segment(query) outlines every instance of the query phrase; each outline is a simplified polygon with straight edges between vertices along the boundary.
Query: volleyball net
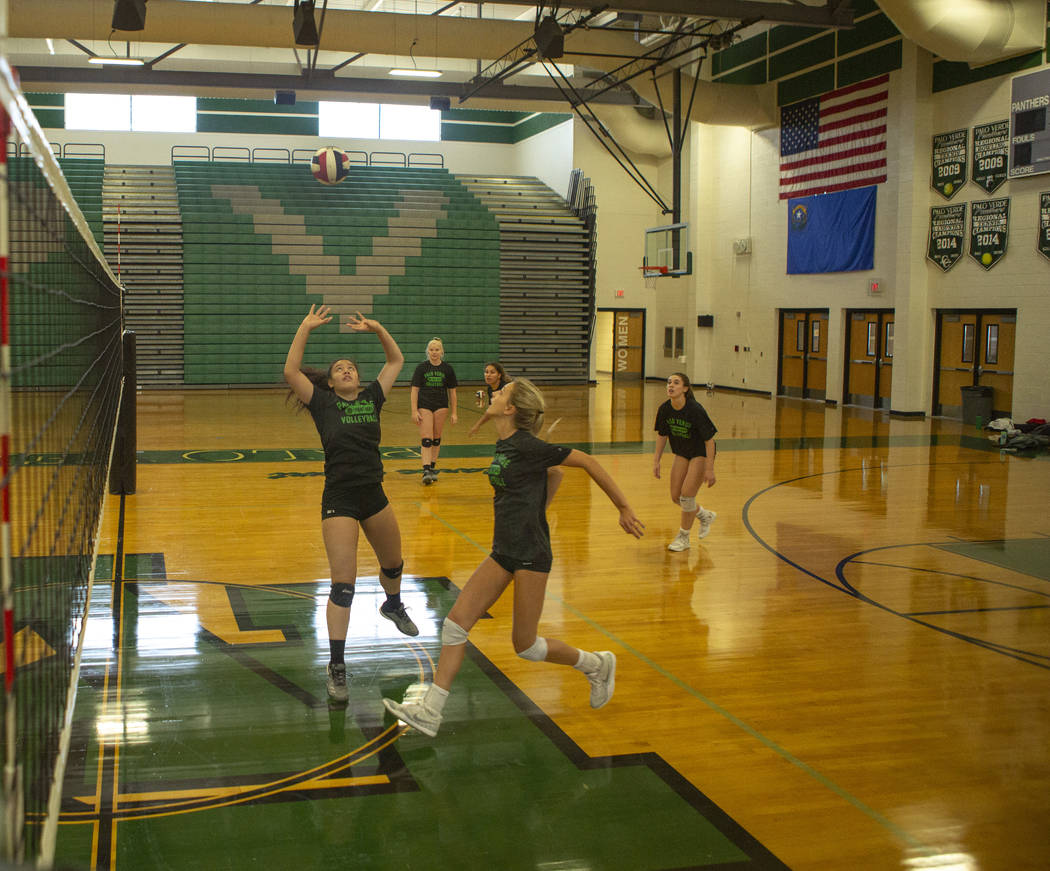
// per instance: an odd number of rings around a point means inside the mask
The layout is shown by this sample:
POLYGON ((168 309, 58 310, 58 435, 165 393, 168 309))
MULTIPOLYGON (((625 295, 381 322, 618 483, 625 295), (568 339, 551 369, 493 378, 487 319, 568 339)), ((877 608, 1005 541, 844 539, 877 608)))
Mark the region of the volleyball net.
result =
POLYGON ((3 824, 0 841, 7 861, 33 860, 49 868, 60 800, 99 527, 122 388, 122 290, 102 255, 101 186, 94 230, 83 214, 6 61, 0 58, 0 117, 6 133, 6 155, 0 163, 0 436, 2 456, 3 720, 3 824))

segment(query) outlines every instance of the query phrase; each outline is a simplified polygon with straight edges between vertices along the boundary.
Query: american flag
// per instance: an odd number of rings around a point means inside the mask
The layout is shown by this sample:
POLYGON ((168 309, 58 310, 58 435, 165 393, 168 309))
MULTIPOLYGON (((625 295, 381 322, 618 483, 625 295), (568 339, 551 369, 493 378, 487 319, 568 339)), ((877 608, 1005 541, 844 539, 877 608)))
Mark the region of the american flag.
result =
POLYGON ((886 180, 886 121, 888 98, 888 75, 884 75, 783 107, 781 111, 780 179, 779 198, 784 199, 838 191, 880 183, 886 180))

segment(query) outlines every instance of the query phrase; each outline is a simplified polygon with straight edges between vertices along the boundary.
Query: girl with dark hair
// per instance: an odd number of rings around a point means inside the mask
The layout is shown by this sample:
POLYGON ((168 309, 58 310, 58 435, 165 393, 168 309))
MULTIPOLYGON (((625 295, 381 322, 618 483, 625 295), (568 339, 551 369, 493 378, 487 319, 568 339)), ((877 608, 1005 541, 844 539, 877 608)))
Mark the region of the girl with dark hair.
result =
POLYGON ((515 651, 524 659, 573 667, 587 677, 590 687, 590 706, 596 709, 605 705, 614 694, 616 658, 612 651, 583 651, 557 639, 537 636, 552 559, 546 510, 551 494, 548 489, 548 469, 560 465, 583 468, 619 510, 619 522, 624 531, 640 539, 645 528, 610 475, 592 456, 575 449, 549 444, 535 436, 541 427, 544 410, 543 396, 531 382, 521 378, 497 391, 484 416, 494 422, 499 438, 488 474, 494 491, 494 528, 492 552, 471 575, 444 622, 441 634, 442 648, 432 684, 410 686, 402 702, 384 699, 384 706, 403 722, 431 737, 437 734, 451 685, 464 660, 466 640, 472 627, 514 582, 512 641, 515 651))
POLYGON ((437 481, 436 463, 440 450, 441 436, 446 419, 450 418, 453 425, 457 423, 457 403, 456 388, 458 384, 454 370, 444 359, 443 341, 436 337, 429 341, 426 350, 426 359, 417 366, 411 379, 411 411, 413 422, 419 427, 423 470, 422 483, 429 485, 437 481))
POLYGON ((695 497, 702 483, 711 488, 715 483, 714 464, 716 452, 714 438, 717 431, 703 406, 695 399, 688 376, 679 372, 667 377, 667 399, 657 410, 655 428, 657 435, 654 457, 653 471, 655 478, 660 478, 660 461, 665 446, 669 440, 674 457, 670 475, 670 498, 681 509, 680 528, 676 536, 668 546, 669 550, 679 552, 690 548, 690 532, 694 518, 699 520, 698 540, 706 537, 717 514, 697 504, 695 497))
POLYGON ((414 637, 419 631, 405 610, 400 595, 403 563, 400 528, 382 487, 383 468, 379 451, 380 411, 404 363, 402 352, 387 330, 377 321, 365 318, 360 312, 348 319, 347 326, 357 332, 372 332, 379 338, 386 361, 375 382, 364 387, 356 364, 347 359, 336 360, 326 372, 301 367, 310 332, 332 320, 328 305, 316 309, 313 305, 297 330, 287 355, 283 375, 297 401, 310 412, 321 439, 325 457, 325 483, 321 506, 322 534, 330 566, 331 584, 326 613, 331 659, 327 667, 327 692, 332 701, 347 702, 345 645, 357 574, 357 550, 359 534, 363 531, 380 565, 380 581, 387 597, 378 610, 403 633, 414 637))
POLYGON ((502 364, 498 362, 487 362, 484 368, 484 378, 486 385, 486 389, 488 404, 491 404, 495 392, 503 388, 510 380, 502 364))

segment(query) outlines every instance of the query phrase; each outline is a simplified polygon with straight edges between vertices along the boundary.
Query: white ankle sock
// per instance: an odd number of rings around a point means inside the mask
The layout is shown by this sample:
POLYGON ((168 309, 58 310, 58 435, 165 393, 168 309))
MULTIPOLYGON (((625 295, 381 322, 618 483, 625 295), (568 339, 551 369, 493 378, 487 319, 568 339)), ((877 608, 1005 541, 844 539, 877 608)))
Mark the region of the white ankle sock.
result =
POLYGON ((449 695, 449 691, 440 687, 435 684, 431 684, 423 700, 423 704, 428 708, 436 713, 442 713, 446 701, 449 695))
POLYGON ((592 674, 598 671, 601 666, 601 661, 596 653, 581 650, 577 663, 572 667, 586 674, 592 674))

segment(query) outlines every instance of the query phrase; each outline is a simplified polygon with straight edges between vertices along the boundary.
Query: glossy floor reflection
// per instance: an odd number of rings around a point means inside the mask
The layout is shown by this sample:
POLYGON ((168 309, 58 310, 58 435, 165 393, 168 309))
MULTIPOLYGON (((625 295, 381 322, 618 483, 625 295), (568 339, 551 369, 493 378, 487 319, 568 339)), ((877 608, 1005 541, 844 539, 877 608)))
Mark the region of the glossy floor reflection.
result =
POLYGON ((325 693, 327 566, 319 531, 320 457, 312 422, 287 410, 278 391, 141 393, 137 493, 107 502, 64 796, 58 860, 69 868, 673 869, 696 868, 889 869, 1041 869, 1050 865, 1046 785, 1050 780, 1050 537, 1044 505, 1050 478, 1048 459, 1007 456, 959 422, 898 420, 881 413, 726 393, 698 394, 720 429, 716 487, 698 499, 719 514, 710 536, 679 555, 665 550, 679 519, 663 480, 652 478, 652 425, 662 386, 550 388, 549 439, 591 450, 621 483, 648 529, 641 543, 622 535, 612 506, 582 472, 570 470, 550 512, 555 557, 541 634, 615 652, 619 659, 616 697, 598 713, 587 706, 587 682, 572 670, 520 660, 510 646, 509 602, 499 602, 476 628, 437 739, 400 731, 380 703, 431 674, 443 615, 491 540, 491 490, 484 476, 492 439, 465 435, 477 412, 469 406, 443 440, 439 484, 422 487, 406 390, 396 390, 383 414, 388 491, 405 541, 405 602, 422 632, 408 639, 376 613, 381 596, 374 556, 363 547, 348 648, 350 704, 330 708, 325 693))

